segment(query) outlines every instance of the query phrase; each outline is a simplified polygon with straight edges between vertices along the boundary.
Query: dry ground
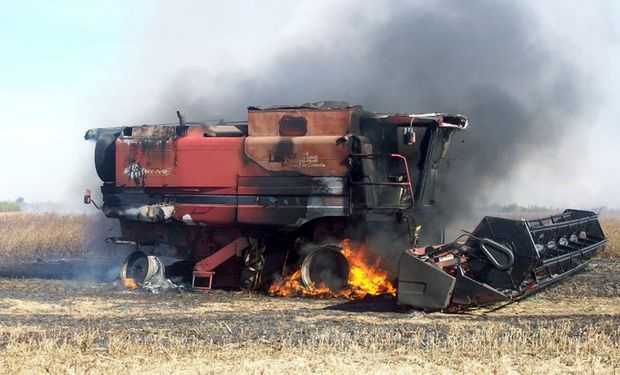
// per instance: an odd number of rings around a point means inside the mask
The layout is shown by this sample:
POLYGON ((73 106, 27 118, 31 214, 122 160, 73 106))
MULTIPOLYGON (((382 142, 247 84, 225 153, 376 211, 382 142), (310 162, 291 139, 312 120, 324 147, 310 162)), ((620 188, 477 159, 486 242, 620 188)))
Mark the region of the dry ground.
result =
MULTIPOLYGON (((400 309, 387 297, 357 303, 338 300, 286 299, 232 291, 213 291, 208 293, 170 292, 156 295, 143 292, 127 291, 112 283, 0 278, 0 373, 209 373, 365 373, 516 373, 521 374, 620 373, 620 259, 601 259, 593 261, 586 271, 544 292, 496 311, 480 310, 458 315, 432 314, 400 309)), ((613 242, 603 256, 607 258, 617 258, 619 253, 620 220, 603 221, 613 242)), ((10 234, 0 226, 0 250, 10 234)), ((59 226, 68 221, 58 216, 45 219, 59 226)), ((27 247, 22 244, 20 257, 28 257, 27 247)), ((35 254, 45 253, 32 247, 35 254)), ((47 233, 52 233, 54 225, 50 225, 47 233)))
POLYGON ((228 291, 165 293, 159 295, 125 290, 113 284, 31 279, 0 279, 0 373, 233 373, 377 373, 395 373, 410 374, 416 372, 449 373, 620 373, 620 262, 597 260, 583 273, 543 293, 493 312, 478 310, 459 315, 433 314, 398 309, 389 298, 354 303, 337 300, 290 299, 228 291))

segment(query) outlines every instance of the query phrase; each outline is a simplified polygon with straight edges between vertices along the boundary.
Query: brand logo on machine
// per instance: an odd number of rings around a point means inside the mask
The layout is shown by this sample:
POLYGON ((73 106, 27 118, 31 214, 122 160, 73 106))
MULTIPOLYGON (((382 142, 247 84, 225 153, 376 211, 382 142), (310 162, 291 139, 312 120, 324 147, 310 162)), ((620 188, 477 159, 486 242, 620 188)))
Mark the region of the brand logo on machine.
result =
POLYGON ((123 174, 127 175, 136 185, 140 186, 144 186, 146 182, 146 176, 148 175, 167 176, 171 174, 171 170, 167 168, 146 168, 141 166, 137 161, 133 160, 134 161, 129 162, 128 166, 123 170, 123 174))
POLYGON ((312 155, 308 152, 296 156, 290 160, 290 164, 292 164, 295 168, 299 169, 304 168, 324 168, 326 167, 325 163, 319 161, 318 155, 312 155))
POLYGON ((148 168, 144 168, 143 171, 144 174, 148 175, 152 175, 167 176, 171 174, 171 173, 170 169, 165 168, 167 169, 148 168))

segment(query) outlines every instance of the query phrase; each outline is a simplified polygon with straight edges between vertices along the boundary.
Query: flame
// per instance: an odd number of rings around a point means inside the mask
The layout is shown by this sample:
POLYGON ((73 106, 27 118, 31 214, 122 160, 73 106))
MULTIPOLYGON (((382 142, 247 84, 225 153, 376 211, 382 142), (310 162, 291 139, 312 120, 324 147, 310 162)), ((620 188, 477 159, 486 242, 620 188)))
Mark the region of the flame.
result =
POLYGON ((122 278, 122 282, 124 287, 130 289, 138 289, 139 287, 138 285, 133 278, 122 278))
POLYGON ((383 294, 396 295, 396 289, 392 283, 388 278, 388 273, 380 268, 381 258, 377 258, 372 264, 368 258, 368 250, 365 244, 354 244, 348 239, 340 243, 341 250, 350 265, 350 273, 347 287, 339 292, 335 292, 322 285, 307 288, 302 284, 301 277, 301 269, 299 268, 290 275, 282 279, 275 281, 270 287, 268 292, 273 295, 286 296, 307 296, 330 297, 343 297, 349 299, 361 299, 367 296, 374 296, 383 294))

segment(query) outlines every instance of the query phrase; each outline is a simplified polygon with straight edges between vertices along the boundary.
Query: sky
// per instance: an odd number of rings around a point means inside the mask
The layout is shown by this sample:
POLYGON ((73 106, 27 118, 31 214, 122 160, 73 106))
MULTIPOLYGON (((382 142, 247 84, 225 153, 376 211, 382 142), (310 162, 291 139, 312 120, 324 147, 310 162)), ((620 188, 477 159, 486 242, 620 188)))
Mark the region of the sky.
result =
MULTIPOLYGON (((401 2, 347 1, 130 1, 0 1, 0 158, 1 166, 0 201, 23 197, 29 202, 57 202, 77 209, 84 187, 96 189, 99 182, 94 172, 92 143, 82 140, 88 128, 174 121, 175 115, 171 108, 182 107, 190 97, 194 103, 201 95, 218 96, 226 104, 226 95, 241 95, 228 87, 235 79, 251 79, 274 69, 272 61, 286 55, 293 45, 329 43, 331 39, 344 41, 341 45, 354 51, 364 47, 364 39, 357 37, 353 16, 367 23, 382 23, 397 12, 401 2)), ((517 166, 509 178, 497 182, 497 187, 489 192, 489 201, 502 204, 514 202, 525 205, 620 207, 620 135, 614 122, 620 117, 620 4, 616 1, 601 1, 590 4, 582 1, 531 1, 524 2, 539 25, 538 40, 551 54, 571 61, 592 88, 588 102, 581 104, 580 124, 562 144, 562 159, 550 161, 531 158, 517 166)), ((564 113, 556 121, 573 121, 573 113, 564 113)), ((404 1, 401 5, 415 8, 420 1, 404 1)), ((341 100, 357 97, 343 89, 341 100)), ((218 113, 217 107, 200 113, 218 113)), ((316 101, 324 98, 308 97, 306 101, 316 101)), ((249 103, 245 105, 279 103, 249 103)), ((286 62, 294 64, 294 57, 286 62)))

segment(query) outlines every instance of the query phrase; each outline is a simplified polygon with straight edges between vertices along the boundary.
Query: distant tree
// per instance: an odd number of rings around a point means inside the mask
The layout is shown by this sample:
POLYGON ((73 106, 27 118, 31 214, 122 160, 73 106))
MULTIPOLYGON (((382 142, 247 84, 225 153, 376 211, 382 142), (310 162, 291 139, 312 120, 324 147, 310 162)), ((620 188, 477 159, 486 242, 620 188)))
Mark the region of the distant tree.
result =
POLYGON ((20 205, 24 203, 25 199, 22 197, 18 197, 15 202, 20 205))
POLYGON ((21 205, 19 204, 15 201, 0 201, 0 212, 17 212, 21 210, 21 205))

